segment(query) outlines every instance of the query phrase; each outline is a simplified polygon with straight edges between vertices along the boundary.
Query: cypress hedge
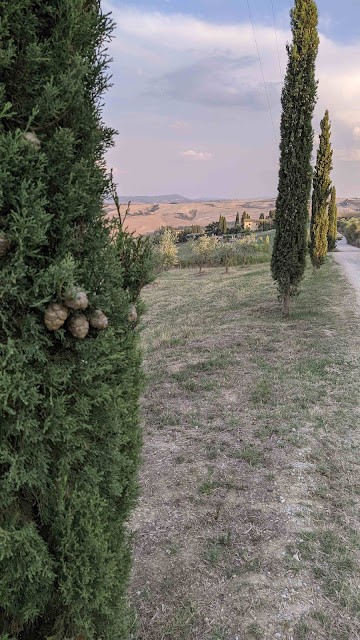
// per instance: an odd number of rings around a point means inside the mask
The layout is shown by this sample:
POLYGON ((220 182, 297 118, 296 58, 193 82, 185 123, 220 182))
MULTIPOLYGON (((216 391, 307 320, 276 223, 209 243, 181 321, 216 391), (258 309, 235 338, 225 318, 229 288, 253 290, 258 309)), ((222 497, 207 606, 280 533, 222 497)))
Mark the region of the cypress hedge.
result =
POLYGON ((128 235, 119 221, 108 227, 103 204, 111 185, 104 162, 104 152, 112 143, 113 131, 103 124, 101 96, 108 85, 106 44, 114 27, 110 18, 102 13, 98 0, 5 0, 1 3, 0 54, 0 370, 0 637, 24 640, 104 639, 118 640, 126 637, 126 588, 132 556, 125 524, 137 493, 136 478, 141 441, 138 417, 138 400, 142 379, 136 327, 141 306, 137 298, 142 285, 148 281, 149 247, 128 235))
POLYGON ((315 78, 315 64, 319 41, 317 29, 318 19, 317 7, 313 0, 295 0, 295 5, 291 11, 292 43, 287 45, 288 63, 281 100, 282 104, 279 182, 276 206, 275 235, 271 267, 272 275, 278 286, 279 297, 282 301, 284 316, 289 315, 290 297, 298 293, 298 288, 304 273, 306 261, 308 212, 312 175, 311 158, 313 143, 312 117, 316 100, 317 86, 315 78))

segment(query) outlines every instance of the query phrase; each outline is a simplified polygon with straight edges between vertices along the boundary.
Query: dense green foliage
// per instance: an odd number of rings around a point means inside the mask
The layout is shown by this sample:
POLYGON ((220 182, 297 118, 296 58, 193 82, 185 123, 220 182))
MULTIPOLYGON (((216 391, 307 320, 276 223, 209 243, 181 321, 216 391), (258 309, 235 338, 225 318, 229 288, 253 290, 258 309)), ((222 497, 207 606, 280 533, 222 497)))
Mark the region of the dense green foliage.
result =
POLYGON ((238 231, 239 231, 241 227, 240 220, 240 216, 239 212, 237 212, 235 222, 235 230, 238 231))
POLYGON ((110 188, 103 158, 114 134, 101 123, 101 96, 107 86, 105 45, 113 28, 110 19, 102 14, 97 0, 59 0, 55 2, 25 0, 1 2, 0 47, 0 280, 1 298, 0 321, 0 636, 31 640, 76 638, 118 640, 126 637, 126 588, 130 565, 130 550, 125 521, 134 502, 141 436, 138 420, 138 397, 142 382, 135 310, 128 321, 130 305, 137 301, 140 287, 148 281, 149 246, 123 232, 119 222, 107 227, 102 203, 110 188), (76 286, 87 293, 90 307, 81 313, 69 309, 71 319, 89 317, 91 310, 100 309, 107 315, 108 329, 91 328, 83 340, 72 335, 68 322, 53 332, 44 326, 44 313, 49 303, 64 303, 65 292, 76 286))
POLYGON ((336 248, 337 230, 337 216, 336 193, 336 189, 334 185, 331 190, 331 194, 329 206, 328 211, 328 231, 327 235, 328 251, 332 251, 336 248))
POLYGON ((278 193, 276 204, 276 233, 271 265, 273 278, 278 284, 279 296, 283 303, 283 311, 286 316, 289 312, 290 296, 295 295, 304 273, 307 247, 307 233, 308 211, 312 175, 311 158, 313 143, 312 119, 316 98, 317 85, 315 79, 315 64, 319 41, 317 29, 318 17, 315 0, 295 0, 295 5, 291 12, 291 23, 293 39, 292 43, 287 45, 288 63, 281 100, 282 106, 279 180, 278 193))
POLYGON ((177 242, 187 242, 191 236, 191 234, 200 234, 204 233, 204 228, 200 225, 193 225, 189 227, 185 227, 178 230, 177 238, 177 242))
POLYGON ((227 222, 225 216, 220 215, 218 225, 219 234, 222 235, 226 234, 227 232, 227 222))
POLYGON ((218 235, 219 233, 219 222, 215 221, 214 221, 210 223, 205 227, 205 232, 207 236, 218 235))
POLYGON ((331 190, 331 184, 330 173, 332 169, 332 151, 330 139, 331 133, 331 126, 327 109, 324 116, 320 124, 321 130, 315 170, 313 181, 312 210, 310 229, 310 243, 309 247, 311 260, 314 268, 318 268, 323 264, 328 248, 328 232, 329 228, 328 201, 331 190))
POLYGON ((344 234, 349 244, 360 247, 360 218, 354 218, 347 219, 343 218, 339 220, 338 225, 339 231, 344 234))

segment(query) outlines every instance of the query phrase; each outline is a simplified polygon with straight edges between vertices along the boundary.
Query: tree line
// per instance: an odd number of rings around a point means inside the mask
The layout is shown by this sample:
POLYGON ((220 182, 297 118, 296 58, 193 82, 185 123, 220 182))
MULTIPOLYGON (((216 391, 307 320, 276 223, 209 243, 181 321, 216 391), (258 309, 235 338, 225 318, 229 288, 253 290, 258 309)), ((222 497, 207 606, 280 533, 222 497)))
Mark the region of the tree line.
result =
POLYGON ((332 168, 332 152, 330 140, 330 124, 328 110, 322 119, 319 145, 314 173, 311 164, 314 132, 312 126, 312 120, 317 94, 317 83, 315 77, 315 65, 319 42, 317 27, 318 23, 318 12, 314 0, 296 0, 291 13, 292 43, 287 45, 288 61, 281 100, 282 104, 279 181, 276 205, 275 236, 271 266, 272 276, 277 283, 284 316, 289 315, 291 297, 297 295, 306 265, 306 255, 309 247, 311 260, 315 270, 323 264, 327 251, 335 249, 336 239, 336 194, 335 187, 331 190, 330 172, 332 168), (310 229, 310 241, 308 244, 308 225, 309 213, 308 208, 312 182, 313 186, 310 229), (331 200, 328 210, 330 194, 331 200))

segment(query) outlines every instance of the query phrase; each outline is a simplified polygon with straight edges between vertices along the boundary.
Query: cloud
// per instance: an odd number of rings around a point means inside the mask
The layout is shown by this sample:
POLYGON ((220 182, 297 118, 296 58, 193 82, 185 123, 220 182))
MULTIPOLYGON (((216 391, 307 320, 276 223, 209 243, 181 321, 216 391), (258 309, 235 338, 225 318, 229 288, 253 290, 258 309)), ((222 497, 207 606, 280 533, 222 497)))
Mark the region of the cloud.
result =
POLYGON ((360 149, 358 148, 344 148, 340 149, 335 149, 334 153, 335 157, 344 162, 360 162, 360 149))
MULTIPOLYGON (((185 51, 234 51, 242 55, 256 51, 251 23, 223 24, 218 24, 199 19, 193 16, 177 13, 166 14, 159 11, 137 9, 129 6, 117 7, 113 1, 105 0, 103 4, 106 11, 111 10, 118 26, 118 31, 131 40, 135 39, 145 43, 152 43, 156 49, 165 47, 170 50, 185 51)), ((273 26, 257 25, 257 36, 261 49, 274 49, 275 43, 273 26)), ((280 42, 285 42, 289 37, 289 31, 278 30, 278 38, 280 42)), ((113 45, 116 47, 116 40, 113 45)))
POLYGON ((179 121, 179 120, 170 124, 169 127, 176 130, 185 131, 189 130, 191 127, 189 123, 184 121, 179 121))
MULTIPOLYGON (((264 110, 268 109, 267 97, 263 83, 258 81, 258 76, 254 69, 258 62, 255 57, 247 56, 236 58, 230 55, 210 56, 192 64, 167 73, 153 81, 148 91, 150 95, 170 98, 179 101, 191 102, 213 107, 236 107, 241 106, 264 110)), ((276 83, 267 83, 267 90, 270 102, 273 106, 278 105, 281 88, 280 82, 276 83)))
MULTIPOLYGON (((214 185, 219 194, 276 193, 278 146, 275 141, 264 87, 251 24, 247 23, 218 24, 188 14, 170 13, 132 7, 116 0, 103 0, 104 11, 112 11, 118 28, 108 50, 114 61, 111 70, 114 75, 114 85, 107 99, 106 116, 111 115, 111 125, 120 131, 118 147, 114 152, 115 164, 121 165, 124 157, 132 157, 133 149, 138 149, 133 167, 123 182, 136 184, 136 191, 146 191, 163 181, 162 191, 176 192, 182 184, 184 192, 201 190, 202 194, 213 193, 214 185), (183 143, 186 150, 179 153, 179 132, 185 140, 187 130, 191 132, 191 139, 183 143), (209 160, 209 147, 212 162, 192 162, 196 160, 209 160)), ((313 125, 317 136, 325 109, 329 109, 332 126, 332 140, 334 151, 334 168, 332 177, 339 193, 359 193, 360 85, 360 40, 344 44, 321 35, 316 71, 319 81, 318 98, 313 125)), ((273 22, 268 25, 254 23, 275 127, 278 131, 281 110, 280 97, 281 84, 273 22)), ((291 39, 290 31, 279 28, 277 32, 282 70, 284 74, 287 61, 285 43, 291 39)), ((148 0, 143 5, 151 6, 155 1, 148 0)))
POLYGON ((208 160, 212 158, 213 158, 213 154, 208 152, 198 152, 191 149, 186 151, 180 152, 180 155, 185 158, 188 158, 194 160, 208 160))

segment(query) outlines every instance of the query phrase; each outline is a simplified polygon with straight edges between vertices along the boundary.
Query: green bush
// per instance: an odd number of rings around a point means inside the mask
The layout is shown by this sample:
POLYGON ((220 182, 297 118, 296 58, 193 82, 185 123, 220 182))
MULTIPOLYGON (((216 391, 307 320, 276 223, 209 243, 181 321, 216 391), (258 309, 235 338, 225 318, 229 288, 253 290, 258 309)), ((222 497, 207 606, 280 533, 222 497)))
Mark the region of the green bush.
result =
POLYGON ((360 218, 355 218, 347 219, 343 218, 338 221, 338 228, 341 233, 346 237, 348 243, 356 246, 360 247, 360 218))
POLYGON ((0 637, 33 640, 76 638, 118 640, 126 637, 126 589, 130 567, 130 546, 125 523, 137 493, 136 478, 141 441, 138 417, 138 398, 142 383, 135 312, 133 302, 141 312, 137 295, 148 279, 150 247, 121 230, 120 221, 106 225, 103 203, 111 185, 103 161, 105 151, 111 144, 113 132, 105 127, 101 118, 101 95, 107 85, 106 60, 102 52, 113 28, 109 18, 101 14, 97 0, 46 2, 15 1, 2 3, 0 111, 0 367, 0 511, 0 637), (72 321, 52 331, 43 324, 48 303, 63 304, 75 286, 88 295, 89 307, 83 311, 68 309, 72 321), (108 329, 93 328, 80 340, 69 331, 75 318, 85 330, 91 311, 99 309, 107 315, 108 329))

